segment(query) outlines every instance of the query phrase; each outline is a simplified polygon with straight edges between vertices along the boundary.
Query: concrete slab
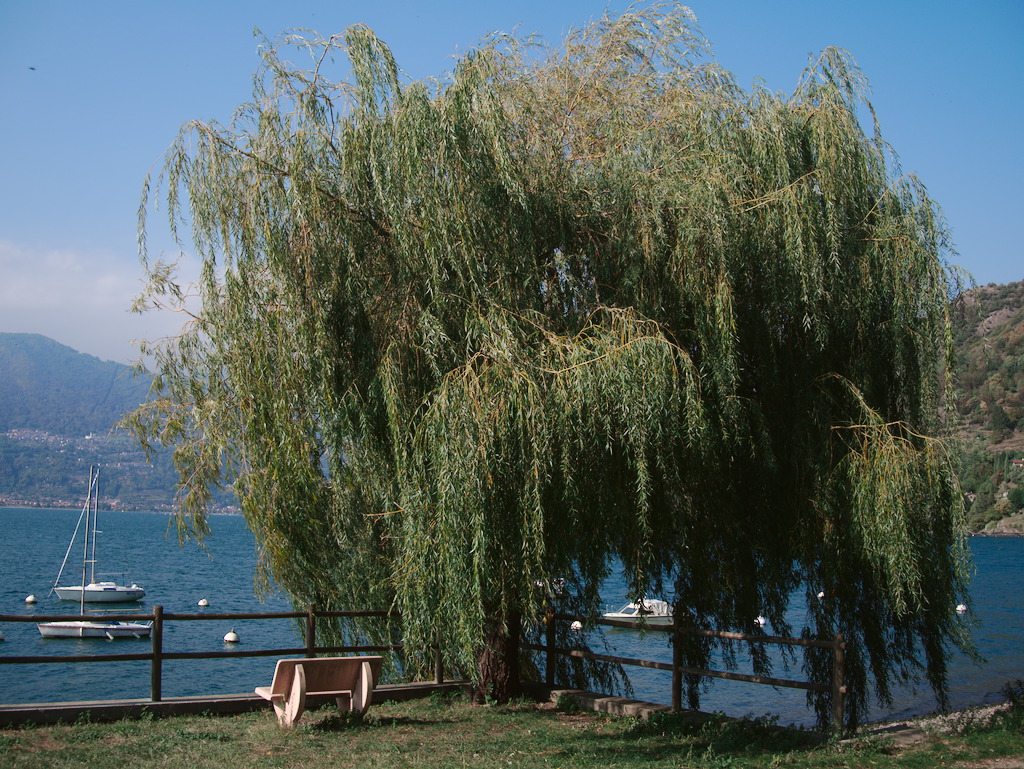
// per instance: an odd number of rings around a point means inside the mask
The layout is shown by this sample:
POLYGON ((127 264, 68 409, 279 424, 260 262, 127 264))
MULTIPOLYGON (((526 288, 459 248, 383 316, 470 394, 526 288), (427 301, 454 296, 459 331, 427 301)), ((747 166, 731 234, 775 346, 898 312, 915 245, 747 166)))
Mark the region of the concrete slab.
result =
MULTIPOLYGON (((540 685, 527 685, 525 688, 530 696, 540 701, 557 702, 560 698, 569 697, 583 709, 607 713, 612 715, 641 718, 645 719, 656 713, 671 712, 671 706, 613 696, 579 689, 553 688, 540 685)), ((695 723, 701 723, 711 718, 712 714, 690 710, 683 710, 684 718, 691 717, 695 723)))

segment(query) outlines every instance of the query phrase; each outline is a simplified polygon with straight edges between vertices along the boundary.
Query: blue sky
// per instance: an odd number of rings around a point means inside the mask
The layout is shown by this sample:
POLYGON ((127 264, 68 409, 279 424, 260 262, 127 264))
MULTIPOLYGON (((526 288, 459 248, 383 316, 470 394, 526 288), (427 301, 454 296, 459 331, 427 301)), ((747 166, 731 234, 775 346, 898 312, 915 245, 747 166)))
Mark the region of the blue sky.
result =
MULTIPOLYGON (((287 29, 305 26, 328 36, 360 21, 369 24, 390 46, 410 79, 443 75, 457 53, 470 48, 490 31, 536 32, 552 42, 606 10, 621 12, 629 4, 558 0, 518 2, 377 0, 369 2, 179 0, 172 2, 0 0, 0 81, 4 102, 0 133, 0 331, 41 333, 100 358, 127 362, 136 358, 133 339, 173 332, 178 320, 161 315, 135 316, 126 311, 142 280, 135 239, 137 205, 146 172, 156 170, 179 125, 188 119, 228 119, 235 107, 251 96, 251 78, 259 63, 254 27, 272 37, 287 29)), ((849 49, 869 78, 883 133, 901 156, 904 170, 917 173, 946 213, 959 256, 955 259, 981 284, 1024 280, 1024 254, 1016 232, 1022 201, 1022 84, 1024 80, 1024 4, 1021 0, 842 2, 830 0, 692 0, 691 5, 717 59, 747 89, 758 76, 773 90, 791 91, 810 55, 831 44, 849 49)))

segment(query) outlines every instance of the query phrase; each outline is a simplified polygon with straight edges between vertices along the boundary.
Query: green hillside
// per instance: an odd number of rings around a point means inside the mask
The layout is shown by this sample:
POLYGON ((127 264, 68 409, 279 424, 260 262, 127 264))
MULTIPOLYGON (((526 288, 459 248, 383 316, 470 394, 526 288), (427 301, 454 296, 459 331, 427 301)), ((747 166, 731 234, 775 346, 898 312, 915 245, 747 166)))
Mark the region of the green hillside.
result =
POLYGON ((973 529, 1016 530, 1024 512, 1024 467, 1012 461, 1024 458, 1024 281, 1009 284, 980 286, 966 293, 958 304, 956 339, 962 393, 958 404, 962 420, 965 443, 964 467, 961 478, 970 503, 970 521, 973 529))

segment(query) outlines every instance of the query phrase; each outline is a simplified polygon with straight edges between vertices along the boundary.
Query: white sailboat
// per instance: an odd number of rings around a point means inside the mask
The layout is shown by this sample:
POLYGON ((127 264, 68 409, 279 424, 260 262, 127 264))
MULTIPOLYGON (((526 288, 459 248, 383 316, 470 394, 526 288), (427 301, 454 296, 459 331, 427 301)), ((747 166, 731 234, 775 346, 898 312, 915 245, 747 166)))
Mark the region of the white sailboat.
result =
POLYGON ((129 586, 120 585, 112 581, 97 581, 95 573, 96 557, 96 535, 98 531, 98 496, 99 468, 92 466, 86 504, 80 517, 60 570, 51 592, 55 592, 61 600, 90 603, 130 602, 139 600, 145 596, 145 590, 135 583, 129 586), (62 586, 59 584, 79 531, 85 519, 85 533, 82 578, 81 585, 62 586))
MULTIPOLYGON (((95 578, 95 544, 97 529, 99 468, 91 467, 89 485, 86 502, 53 589, 62 600, 79 600, 81 614, 85 615, 85 602, 116 602, 137 601, 145 595, 145 591, 137 585, 127 587, 111 582, 97 582, 95 578), (81 585, 64 587, 58 586, 83 520, 85 524, 81 585)), ((118 637, 132 637, 139 638, 150 634, 151 624, 108 620, 71 620, 36 623, 42 637, 104 637, 111 639, 118 637)))
POLYGON ((151 632, 151 624, 110 620, 73 620, 71 621, 55 621, 36 624, 41 635, 47 638, 106 638, 110 640, 117 638, 141 638, 149 636, 151 632))
POLYGON ((93 603, 102 602, 127 602, 140 600, 145 594, 145 590, 136 584, 129 586, 118 585, 111 581, 92 581, 84 586, 77 586, 55 587, 54 590, 61 600, 93 603))

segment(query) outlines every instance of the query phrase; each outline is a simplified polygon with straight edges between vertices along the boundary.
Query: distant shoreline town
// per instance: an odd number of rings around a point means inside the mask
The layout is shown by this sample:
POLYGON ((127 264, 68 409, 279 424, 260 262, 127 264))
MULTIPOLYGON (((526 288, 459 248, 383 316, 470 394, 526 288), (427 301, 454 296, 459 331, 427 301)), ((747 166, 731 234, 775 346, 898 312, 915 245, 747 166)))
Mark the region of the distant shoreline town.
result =
MULTIPOLYGON (((82 502, 55 503, 47 501, 16 499, 0 494, 0 509, 28 509, 44 511, 49 510, 57 511, 70 510, 79 510, 82 506, 82 502)), ((174 512, 170 505, 163 506, 159 509, 138 507, 117 507, 100 505, 100 511, 168 515, 174 512)), ((210 515, 242 515, 240 508, 228 506, 215 508, 211 511, 210 515)))

